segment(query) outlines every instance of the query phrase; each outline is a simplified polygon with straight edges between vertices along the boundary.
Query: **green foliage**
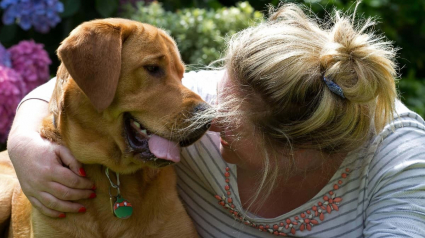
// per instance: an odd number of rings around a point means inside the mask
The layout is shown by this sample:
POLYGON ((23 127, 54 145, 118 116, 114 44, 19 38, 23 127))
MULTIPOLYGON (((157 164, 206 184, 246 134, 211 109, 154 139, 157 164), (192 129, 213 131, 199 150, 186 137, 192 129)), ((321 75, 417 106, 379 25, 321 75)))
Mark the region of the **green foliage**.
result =
POLYGON ((399 81, 398 86, 400 93, 400 97, 403 102, 410 109, 416 112, 425 118, 425 79, 419 80, 413 78, 404 78, 399 81))
POLYGON ((96 10, 99 12, 101 16, 106 18, 112 16, 117 10, 119 5, 118 1, 114 0, 96 0, 96 10))
POLYGON ((75 14, 80 8, 81 4, 81 0, 64 0, 60 1, 64 4, 64 13, 63 11, 60 18, 69 17, 75 14))
MULTIPOLYGON (((410 1, 400 0, 363 0, 361 4, 358 6, 357 13, 358 16, 376 18, 380 24, 376 27, 381 32, 398 47, 402 49, 399 53, 400 56, 398 60, 403 67, 401 72, 405 75, 412 74, 416 77, 425 78, 425 55, 421 52, 425 51, 425 24, 425 1, 421 0, 414 0, 410 1)), ((321 17, 327 12, 331 11, 334 6, 340 9, 354 11, 356 1, 340 0, 292 0, 292 2, 297 2, 304 3, 311 7, 313 11, 321 17)))
MULTIPOLYGON (((425 21, 425 0, 362 0, 357 10, 357 16, 366 17, 375 17, 380 23, 376 28, 381 32, 398 47, 402 49, 399 53, 400 56, 398 60, 400 65, 403 66, 401 71, 402 75, 413 74, 415 77, 425 79, 425 50, 425 21)), ((298 3, 306 6, 321 18, 325 16, 335 8, 345 11, 354 11, 356 0, 282 0, 286 2, 298 3)), ((279 4, 280 0, 248 0, 253 7, 258 10, 267 10, 267 5, 270 4, 275 6, 279 4)), ((223 0, 222 3, 227 6, 235 4, 238 0, 223 0)))
MULTIPOLYGON (((190 8, 211 8, 215 9, 223 7, 219 0, 201 0, 203 1, 195 0, 160 0, 164 9, 170 11, 174 11, 179 9, 190 8)), ((235 4, 231 5, 234 6, 235 4)))
POLYGON ((138 21, 151 24, 161 28, 168 32, 176 41, 182 56, 183 61, 187 64, 206 65, 220 58, 222 52, 225 46, 225 39, 233 34, 258 22, 263 19, 263 14, 255 10, 246 2, 238 3, 236 7, 213 9, 206 9, 194 8, 184 9, 174 12, 164 10, 161 3, 154 2, 147 6, 141 2, 136 9, 129 7, 126 17, 138 21))

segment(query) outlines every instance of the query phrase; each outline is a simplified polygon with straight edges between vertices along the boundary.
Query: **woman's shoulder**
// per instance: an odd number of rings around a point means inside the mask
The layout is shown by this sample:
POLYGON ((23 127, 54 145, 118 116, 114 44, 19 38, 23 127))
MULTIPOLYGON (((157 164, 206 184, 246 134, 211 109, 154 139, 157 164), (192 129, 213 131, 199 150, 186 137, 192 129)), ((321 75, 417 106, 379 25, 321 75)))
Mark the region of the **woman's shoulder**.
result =
POLYGON ((397 99, 396 104, 396 109, 394 119, 385 126, 383 130, 372 137, 360 148, 355 151, 361 158, 368 158, 374 161, 365 161, 368 163, 377 162, 381 162, 393 156, 399 155, 403 153, 408 153, 413 151, 406 148, 410 148, 414 145, 418 145, 417 149, 425 147, 425 121, 421 116, 407 108, 407 107, 397 99), (405 152, 402 148, 408 149, 405 152))
POLYGON ((414 112, 409 109, 401 102, 398 99, 395 104, 396 108, 394 120, 389 123, 378 136, 386 139, 390 135, 398 132, 398 130, 402 128, 421 131, 425 131, 425 122, 423 118, 415 112, 414 112))
POLYGON ((390 188, 399 185, 402 187, 421 182, 414 178, 419 178, 425 174, 425 123, 421 116, 410 110, 400 102, 396 101, 396 115, 393 121, 386 126, 380 133, 375 136, 371 142, 365 155, 366 160, 363 161, 364 172, 368 179, 368 189, 371 196, 377 191, 381 190, 391 184, 390 188))
POLYGON ((387 234, 403 234, 407 236, 414 234, 424 234, 424 229, 420 228, 425 222, 424 217, 419 217, 414 214, 423 214, 425 211, 425 192, 424 188, 425 161, 425 122, 418 114, 407 109, 401 102, 397 102, 396 108, 397 110, 395 119, 384 128, 384 130, 375 137, 366 158, 363 163, 363 178, 365 178, 364 201, 363 208, 364 206, 366 214, 364 223, 365 229, 363 233, 367 236, 371 236, 385 232, 391 232, 387 234), (405 230, 406 226, 418 228, 415 230, 405 230), (379 220, 380 226, 375 226, 379 220))
POLYGON ((406 155, 412 154, 412 152, 425 149, 425 122, 423 118, 416 113, 410 110, 403 104, 399 101, 396 102, 396 111, 394 120, 389 123, 373 140, 376 145, 375 160, 384 157, 397 157, 401 154, 406 159, 406 155))

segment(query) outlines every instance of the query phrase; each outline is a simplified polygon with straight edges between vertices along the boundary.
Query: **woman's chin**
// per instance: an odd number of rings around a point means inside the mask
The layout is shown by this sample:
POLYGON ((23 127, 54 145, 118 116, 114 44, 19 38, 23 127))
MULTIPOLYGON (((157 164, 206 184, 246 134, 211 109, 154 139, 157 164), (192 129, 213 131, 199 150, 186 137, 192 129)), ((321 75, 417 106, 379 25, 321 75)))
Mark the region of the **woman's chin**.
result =
POLYGON ((220 145, 220 149, 221 155, 224 161, 231 164, 238 164, 239 160, 239 156, 235 153, 236 152, 230 149, 230 148, 226 146, 220 145))

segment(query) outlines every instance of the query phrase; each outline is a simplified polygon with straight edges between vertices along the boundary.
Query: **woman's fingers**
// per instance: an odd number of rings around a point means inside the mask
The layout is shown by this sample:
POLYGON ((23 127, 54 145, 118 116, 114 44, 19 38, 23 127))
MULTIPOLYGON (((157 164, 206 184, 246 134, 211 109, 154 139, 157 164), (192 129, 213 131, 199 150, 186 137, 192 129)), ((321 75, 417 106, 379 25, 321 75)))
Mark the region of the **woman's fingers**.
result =
POLYGON ((84 213, 87 209, 82 205, 81 204, 68 201, 61 200, 57 198, 51 194, 46 192, 44 192, 40 194, 41 196, 39 200, 42 204, 42 205, 51 210, 53 210, 62 213, 84 213))
POLYGON ((65 167, 57 167, 52 173, 52 180, 69 188, 76 189, 86 189, 86 190, 95 188, 95 184, 90 180, 87 178, 82 177, 77 175, 72 171, 65 167))
POLYGON ((55 218, 62 218, 66 217, 66 215, 65 213, 53 210, 43 205, 37 198, 30 196, 28 196, 28 198, 32 205, 43 214, 50 217, 55 218))
POLYGON ((95 191, 86 189, 85 190, 81 189, 76 189, 65 186, 60 183, 54 182, 50 182, 49 186, 49 190, 45 192, 47 192, 51 194, 51 195, 61 200, 68 201, 72 201, 84 199, 89 199, 97 197, 95 191))
POLYGON ((76 174, 85 178, 86 174, 81 163, 74 158, 69 149, 64 146, 59 145, 55 145, 55 146, 54 150, 57 156, 61 163, 68 167, 68 168, 76 174))

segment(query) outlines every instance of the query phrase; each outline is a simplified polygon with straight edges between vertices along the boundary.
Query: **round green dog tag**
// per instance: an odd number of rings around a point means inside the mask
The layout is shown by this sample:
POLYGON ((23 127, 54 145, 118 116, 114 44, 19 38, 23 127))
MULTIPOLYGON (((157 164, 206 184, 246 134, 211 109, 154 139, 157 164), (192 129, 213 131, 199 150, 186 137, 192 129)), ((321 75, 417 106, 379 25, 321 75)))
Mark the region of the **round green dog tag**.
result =
POLYGON ((114 213, 118 218, 123 219, 129 218, 132 214, 133 210, 131 203, 130 203, 119 195, 118 194, 116 202, 114 204, 114 213))

